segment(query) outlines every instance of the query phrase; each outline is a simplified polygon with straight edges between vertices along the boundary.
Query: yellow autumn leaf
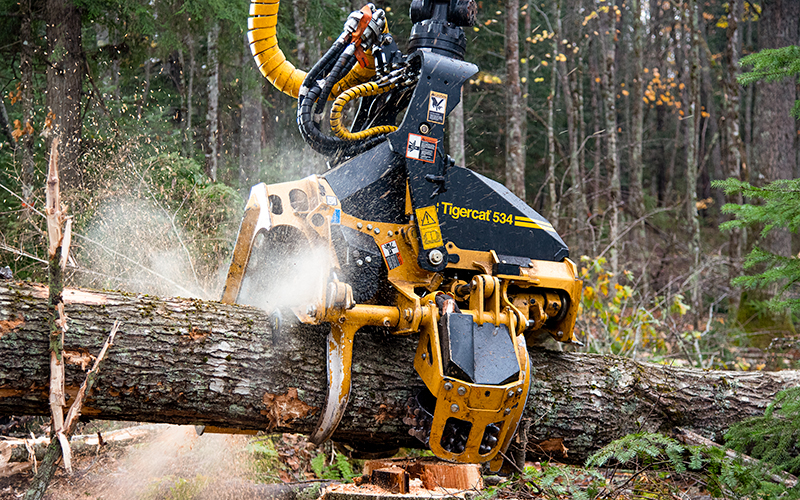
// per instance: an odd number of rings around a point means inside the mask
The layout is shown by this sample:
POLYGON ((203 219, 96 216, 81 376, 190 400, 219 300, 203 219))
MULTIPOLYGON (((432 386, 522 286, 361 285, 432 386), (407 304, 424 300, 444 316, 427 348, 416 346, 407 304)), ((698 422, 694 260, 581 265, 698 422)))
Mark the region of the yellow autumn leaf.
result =
POLYGON ((542 77, 538 77, 534 79, 535 84, 536 83, 540 83, 544 81, 544 78, 542 77))
POLYGON ((540 63, 544 66, 548 66, 548 62, 547 61, 543 61, 540 63))
POLYGON ((627 96, 629 95, 629 91, 625 90, 622 90, 622 95, 627 96))

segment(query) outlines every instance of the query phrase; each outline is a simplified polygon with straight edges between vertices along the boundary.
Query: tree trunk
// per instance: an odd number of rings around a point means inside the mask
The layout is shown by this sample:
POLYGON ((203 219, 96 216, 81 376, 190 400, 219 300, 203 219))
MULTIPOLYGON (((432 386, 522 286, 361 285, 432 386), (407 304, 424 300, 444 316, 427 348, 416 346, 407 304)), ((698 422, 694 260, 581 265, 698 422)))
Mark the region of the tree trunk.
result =
POLYGON ((643 179, 643 101, 644 93, 643 68, 644 64, 643 43, 643 30, 641 0, 632 0, 630 5, 633 21, 633 58, 631 96, 631 145, 629 195, 629 205, 635 226, 632 232, 634 243, 634 252, 642 281, 641 286, 646 296, 649 286, 649 272, 645 225, 644 220, 636 222, 645 215, 645 210, 643 179))
MULTIPOLYGON (((552 57, 550 61, 551 66, 550 71, 550 80, 548 100, 547 123, 547 142, 548 146, 547 167, 547 180, 550 209, 549 217, 551 222, 555 227, 559 227, 560 207, 560 200, 558 197, 556 175, 556 150, 555 123, 555 108, 557 77, 557 63, 559 48, 559 39, 560 33, 557 33, 552 36, 552 57)), ((557 0, 553 5, 554 9, 554 18, 560 18, 561 5, 560 0, 557 0)), ((548 27, 553 32, 553 27, 546 17, 548 27)), ((543 61, 544 64, 549 61, 543 61)))
MULTIPOLYGON (((796 98, 796 82, 792 77, 771 83, 761 82, 756 86, 756 96, 753 108, 753 158, 756 177, 767 183, 781 179, 793 179, 797 159, 795 146, 796 122, 789 114, 796 98)), ((799 31, 800 3, 790 0, 770 0, 762 3, 763 8, 759 23, 759 40, 762 49, 772 49, 798 44, 799 31)), ((745 325, 746 329, 759 335, 751 339, 757 345, 765 345, 775 337, 795 334, 790 311, 760 312, 756 318, 745 325)), ((783 229, 772 229, 765 239, 765 249, 779 256, 789 257, 793 255, 790 232, 783 229)), ((749 300, 766 300, 778 293, 780 285, 776 284, 766 290, 756 290, 748 293, 749 300)), ((743 299, 737 317, 744 324, 754 308, 743 299)))
MULTIPOLYGON (((197 300, 68 289, 63 294, 70 327, 63 343, 66 360, 97 353, 116 319, 122 323, 82 414, 88 418, 211 425, 220 427, 310 433, 326 394, 324 347, 327 327, 298 325, 272 333, 268 316, 258 309, 197 300)), ((760 413, 779 390, 800 384, 800 372, 729 372, 686 369, 637 362, 617 357, 531 349, 532 381, 525 412, 532 422, 529 433, 531 443, 551 439, 560 440, 569 451, 569 459, 579 462, 610 441, 635 431, 669 431, 678 425, 718 441, 731 423, 760 413)), ((333 439, 357 444, 361 447, 419 446, 402 422, 406 400, 422 385, 413 368, 417 337, 396 337, 377 332, 357 334, 353 358, 353 387, 348 408, 333 439)), ((0 281, 0 415, 48 414, 49 338, 46 286, 0 281)), ((77 365, 67 364, 66 384, 71 403, 85 374, 77 365)))
MULTIPOLYGON (((21 122, 23 129, 29 130, 27 124, 33 121, 33 73, 34 41, 31 27, 33 14, 31 8, 31 0, 22 0, 20 4, 21 21, 20 26, 20 41, 22 45, 20 53, 20 67, 23 115, 21 122)), ((35 177, 35 165, 33 157, 34 133, 26 133, 20 139, 22 147, 22 170, 21 183, 23 201, 28 205, 32 205, 35 177)))
POLYGON ((240 129, 239 166, 239 188, 246 191, 257 182, 261 163, 263 107, 261 94, 263 78, 253 62, 246 34, 243 39, 242 89, 242 105, 240 129))
POLYGON ((526 193, 525 178, 525 166, 526 162, 525 141, 522 133, 524 120, 526 116, 523 104, 520 76, 519 29, 519 0, 509 0, 506 4, 505 53, 506 65, 506 105, 505 170, 506 186, 521 199, 525 200, 526 193))
POLYGON ((607 143, 607 154, 606 161, 609 178, 609 191, 608 208, 610 212, 609 225, 610 265, 613 276, 612 280, 615 284, 620 270, 619 258, 620 206, 621 185, 619 160, 617 150, 616 82, 616 9, 615 0, 602 4, 603 8, 609 8, 606 13, 600 15, 600 36, 603 66, 600 72, 601 82, 601 88, 604 104, 604 114, 607 143))
POLYGON ((687 26, 689 26, 691 41, 688 45, 690 70, 689 101, 689 118, 687 122, 686 142, 687 146, 686 154, 687 158, 686 167, 686 217, 689 224, 690 237, 689 246, 689 253, 692 260, 690 269, 691 275, 691 298, 695 329, 698 325, 701 305, 700 300, 700 282, 698 273, 700 253, 700 231, 697 202, 698 157, 697 153, 698 137, 698 126, 700 122, 700 72, 698 38, 698 16, 696 0, 689 0, 686 7, 688 11, 687 26))
POLYGON ((206 129, 206 173, 212 181, 216 182, 218 170, 219 150, 219 111, 218 107, 220 90, 219 85, 219 62, 218 39, 220 31, 220 24, 216 21, 208 31, 207 38, 208 64, 208 80, 207 85, 208 103, 206 119, 207 124, 206 129))
MULTIPOLYGON (((570 190, 571 195, 569 199, 572 205, 571 211, 574 215, 574 231, 582 238, 585 232, 586 214, 586 204, 584 196, 583 179, 579 163, 579 148, 580 140, 578 123, 579 119, 576 83, 573 73, 569 71, 565 55, 570 46, 565 45, 563 55, 555 61, 564 97, 569 145, 569 165, 568 169, 571 183, 570 190)), ((563 29, 561 17, 559 14, 555 19, 557 39, 568 39, 563 29)), ((555 6, 560 7, 560 1, 555 6)))
MULTIPOLYGON (((793 178, 796 159, 794 142, 796 133, 796 124, 789 114, 796 97, 796 83, 792 77, 772 83, 761 82, 756 88, 754 147, 755 166, 766 182, 793 178)), ((797 44, 799 35, 798 28, 798 17, 800 17, 800 4, 791 0, 770 0, 763 3, 763 11, 759 26, 759 41, 764 49, 772 49, 797 44)), ((769 250, 779 255, 787 256, 791 255, 791 238, 787 230, 773 230, 769 243, 769 250)))
POLYGON ((189 58, 188 67, 182 66, 184 72, 188 72, 188 78, 186 82, 186 115, 184 119, 184 135, 182 143, 184 151, 185 157, 193 157, 195 145, 194 139, 193 122, 194 109, 193 104, 194 78, 196 63, 196 47, 193 35, 189 32, 186 37, 186 44, 188 51, 189 58))
POLYGON ((71 0, 48 0, 45 8, 47 47, 47 106, 52 121, 53 137, 57 136, 61 137, 59 152, 62 188, 64 191, 77 187, 80 183, 82 175, 78 163, 81 145, 81 95, 84 72, 81 40, 82 16, 80 11, 71 0))
MULTIPOLYGON (((739 73, 739 56, 740 34, 739 23, 743 13, 743 0, 733 0, 730 5, 727 20, 727 40, 725 53, 727 61, 727 68, 726 78, 723 84, 723 116, 725 143, 723 158, 725 165, 725 175, 730 178, 742 179, 742 160, 744 155, 742 139, 740 134, 739 113, 740 102, 739 85, 736 79, 739 73)), ((729 266, 729 275, 731 279, 741 274, 742 268, 742 236, 740 228, 731 228, 729 232, 729 246, 728 250, 729 266)), ((741 193, 727 195, 726 202, 740 205, 743 201, 741 193)), ((732 293, 730 299, 730 311, 737 311, 739 303, 739 297, 738 293, 732 293)))

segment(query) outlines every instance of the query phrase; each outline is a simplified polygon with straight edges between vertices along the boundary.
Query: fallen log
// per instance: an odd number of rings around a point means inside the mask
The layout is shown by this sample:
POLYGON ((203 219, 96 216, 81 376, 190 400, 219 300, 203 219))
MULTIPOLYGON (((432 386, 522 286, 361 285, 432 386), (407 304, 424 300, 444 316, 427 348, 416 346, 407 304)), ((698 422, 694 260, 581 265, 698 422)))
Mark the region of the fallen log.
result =
MULTIPOLYGON (((203 425, 219 427, 303 433, 311 433, 325 396, 324 326, 295 325, 273 333, 267 314, 254 308, 208 301, 73 289, 64 289, 65 308, 71 325, 64 342, 65 358, 75 360, 66 369, 66 390, 71 404, 85 374, 83 370, 100 347, 115 320, 122 322, 115 343, 91 396, 84 403, 83 415, 88 418, 203 425)), ((668 432, 679 426, 718 441, 730 424, 760 413, 779 390, 800 384, 799 371, 767 372, 706 371, 635 362, 620 357, 531 349, 532 381, 525 414, 530 421, 529 447, 569 453, 556 458, 580 461, 610 441, 636 431, 668 432)), ((333 439, 362 448, 417 447, 402 421, 407 399, 422 385, 413 368, 416 337, 394 337, 376 329, 357 333, 353 358, 353 390, 347 411, 333 439)), ((41 285, 0 281, 0 415, 48 414, 48 361, 47 288, 41 285)))

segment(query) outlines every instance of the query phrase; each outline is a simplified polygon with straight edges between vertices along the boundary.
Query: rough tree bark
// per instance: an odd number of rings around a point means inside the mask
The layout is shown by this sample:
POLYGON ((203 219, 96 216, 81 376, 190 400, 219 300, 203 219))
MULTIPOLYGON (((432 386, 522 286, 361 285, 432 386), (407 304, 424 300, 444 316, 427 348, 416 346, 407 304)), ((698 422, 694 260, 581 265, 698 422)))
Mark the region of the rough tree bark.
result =
MULTIPOLYGON (((198 300, 67 289, 63 295, 71 326, 63 347, 67 361, 66 388, 71 403, 84 376, 79 363, 89 364, 91 354, 98 352, 115 319, 122 322, 92 395, 84 402, 83 415, 89 418, 192 424, 304 433, 311 432, 325 397, 324 327, 296 326, 287 331, 273 334, 267 314, 254 308, 198 300)), ((674 368, 615 357, 531 349, 532 381, 526 411, 531 422, 530 443, 559 439, 569 451, 569 460, 580 461, 611 440, 639 430, 668 432, 677 425, 718 440, 730 424, 761 412, 777 391, 800 383, 800 372, 727 372, 674 368)), ((421 384, 413 368, 417 337, 395 337, 378 332, 358 333, 353 358, 353 388, 348 409, 333 439, 369 447, 418 446, 402 422, 405 402, 421 384)), ((0 414, 47 414, 49 365, 46 286, 0 281, 0 414)))

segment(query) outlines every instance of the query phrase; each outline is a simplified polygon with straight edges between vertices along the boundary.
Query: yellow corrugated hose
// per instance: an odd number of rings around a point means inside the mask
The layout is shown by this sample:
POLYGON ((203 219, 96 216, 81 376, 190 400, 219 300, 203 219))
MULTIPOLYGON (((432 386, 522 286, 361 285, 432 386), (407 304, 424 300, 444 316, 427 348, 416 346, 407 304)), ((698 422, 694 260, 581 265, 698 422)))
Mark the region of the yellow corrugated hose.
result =
POLYGON ((341 116, 344 106, 353 99, 363 97, 377 95, 384 93, 394 88, 395 84, 380 86, 375 82, 370 82, 352 87, 342 92, 336 99, 332 105, 330 113, 330 122, 331 130, 339 137, 343 139, 352 141, 365 139, 380 134, 389 133, 397 130, 397 126, 390 126, 386 125, 373 127, 356 133, 349 132, 342 124, 341 116))
MULTIPOLYGON (((252 0, 250 6, 250 16, 248 20, 248 40, 255 60, 262 74, 279 90, 294 98, 298 97, 299 90, 306 76, 306 72, 297 68, 287 60, 284 54, 278 45, 277 34, 278 11, 280 0, 252 0)), ((375 75, 374 58, 367 52, 367 67, 362 67, 359 63, 332 89, 331 98, 337 97, 344 90, 369 80, 375 75)))

